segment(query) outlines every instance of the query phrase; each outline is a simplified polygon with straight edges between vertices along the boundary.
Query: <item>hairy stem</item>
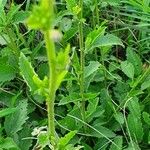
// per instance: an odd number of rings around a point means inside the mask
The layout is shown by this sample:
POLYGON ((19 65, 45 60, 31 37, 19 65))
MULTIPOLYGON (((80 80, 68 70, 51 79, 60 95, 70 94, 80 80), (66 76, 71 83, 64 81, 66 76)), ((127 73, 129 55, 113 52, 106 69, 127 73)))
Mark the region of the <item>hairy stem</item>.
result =
POLYGON ((55 126, 54 119, 55 121, 54 112, 54 105, 56 89, 56 82, 55 84, 56 78, 56 65, 55 61, 56 59, 55 46, 53 41, 50 37, 50 31, 46 31, 44 35, 46 44, 47 54, 49 66, 50 73, 49 78, 49 97, 47 99, 47 104, 48 120, 48 131, 50 140, 52 138, 56 139, 55 138, 55 126))
MULTIPOLYGON (((56 90, 56 77, 57 79, 56 70, 56 58, 55 45, 53 40, 51 36, 51 31, 53 28, 51 24, 50 30, 48 30, 44 31, 44 37, 46 44, 47 55, 48 59, 49 69, 49 96, 47 98, 47 104, 48 120, 48 135, 51 142, 54 148, 56 147, 56 143, 55 128, 55 118, 54 105, 56 90)), ((50 12, 52 19, 54 18, 54 0, 49 0, 50 12)))

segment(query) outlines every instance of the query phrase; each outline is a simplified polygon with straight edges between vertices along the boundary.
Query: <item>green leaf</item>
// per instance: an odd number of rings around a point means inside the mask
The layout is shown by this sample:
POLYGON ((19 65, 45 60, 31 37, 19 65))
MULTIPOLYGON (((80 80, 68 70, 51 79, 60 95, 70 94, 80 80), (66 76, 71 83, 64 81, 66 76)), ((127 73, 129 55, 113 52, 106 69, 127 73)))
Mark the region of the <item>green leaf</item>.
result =
POLYGON ((141 120, 136 116, 132 114, 129 114, 127 120, 128 125, 130 134, 133 139, 135 139, 135 141, 141 142, 141 141, 143 138, 144 132, 143 134, 143 129, 141 120))
POLYGON ((23 150, 29 150, 29 149, 32 145, 32 139, 27 138, 31 136, 32 129, 30 124, 26 123, 25 123, 22 130, 18 132, 18 137, 17 142, 16 142, 20 149, 23 150), (25 139, 26 138, 28 139, 25 139))
MULTIPOLYGON (((73 92, 75 93, 70 93, 69 95, 65 96, 63 96, 59 103, 59 105, 64 105, 69 103, 74 102, 74 103, 80 101, 81 100, 81 96, 77 93, 73 92)), ((85 100, 89 100, 93 99, 99 95, 99 93, 85 93, 84 96, 85 100)))
POLYGON ((127 51, 127 55, 126 53, 127 57, 127 61, 131 63, 132 63, 133 67, 134 65, 135 72, 134 72, 136 76, 140 75, 142 71, 142 62, 140 58, 135 52, 132 48, 128 47, 126 51, 127 51))
POLYGON ((130 113, 134 115, 135 116, 140 118, 141 116, 141 109, 140 105, 138 101, 138 98, 137 97, 133 97, 127 104, 128 107, 130 111, 130 113))
POLYGON ((150 127, 150 114, 146 112, 142 112, 144 113, 142 115, 144 120, 150 127))
POLYGON ((60 51, 57 56, 56 60, 57 64, 56 62, 56 68, 57 72, 55 73, 57 73, 56 88, 57 89, 60 85, 68 71, 68 69, 70 61, 69 57, 70 45, 68 45, 63 53, 63 51, 60 51))
POLYGON ((70 0, 72 1, 68 0, 65 0, 67 4, 67 9, 72 12, 73 12, 73 8, 77 5, 76 2, 76 0, 70 0))
POLYGON ((48 144, 49 146, 49 139, 47 133, 48 132, 41 132, 38 136, 38 144, 43 148, 47 146, 48 144))
POLYGON ((84 75, 85 79, 86 78, 90 76, 92 74, 99 69, 100 65, 101 64, 97 61, 90 61, 90 63, 86 68, 85 66, 84 75))
POLYGON ((28 12, 26 11, 18 11, 13 17, 13 23, 18 23, 16 24, 23 23, 24 22, 28 15, 28 12))
POLYGON ((0 139, 0 148, 8 150, 20 150, 16 144, 13 140, 12 138, 8 137, 4 139, 0 139))
POLYGON ((6 18, 7 16, 7 24, 9 24, 13 23, 13 19, 15 15, 19 12, 19 10, 21 7, 21 5, 11 5, 10 10, 8 12, 6 18))
POLYGON ((65 147, 75 135, 77 132, 78 131, 71 131, 63 137, 59 139, 59 141, 58 145, 60 149, 60 150, 64 150, 65 147))
POLYGON ((6 116, 15 112, 16 110, 16 108, 6 108, 1 110, 0 111, 0 118, 6 116))
POLYGON ((124 124, 124 117, 122 113, 120 112, 114 115, 114 116, 118 123, 123 124, 124 124))
POLYGON ((8 45, 6 44, 10 43, 10 39, 8 35, 6 34, 0 34, 0 45, 8 45))
POLYGON ((103 36, 100 38, 99 38, 94 42, 93 47, 93 48, 96 47, 108 46, 119 45, 124 47, 124 46, 120 38, 116 37, 117 36, 110 34, 106 34, 108 35, 103 36))
POLYGON ((94 43, 99 39, 104 36, 105 31, 106 27, 104 25, 103 27, 103 22, 102 24, 98 29, 96 29, 89 33, 86 39, 85 44, 85 51, 87 52, 94 48, 94 43))
POLYGON ((113 140, 116 145, 113 144, 112 143, 109 150, 121 150, 123 149, 122 146, 123 145, 123 137, 122 136, 118 136, 114 138, 114 140, 113 140), (116 145, 118 145, 116 146, 116 145), (117 147, 118 146, 118 147, 117 147))
POLYGON ((94 132, 91 128, 90 130, 92 130, 90 133, 92 136, 100 138, 104 137, 111 138, 116 136, 114 132, 107 128, 103 126, 100 125, 102 124, 97 123, 99 124, 96 124, 93 126, 97 131, 98 129, 99 133, 95 131, 94 132))
POLYGON ((141 90, 144 90, 150 87, 150 76, 148 76, 142 84, 141 86, 141 90))
POLYGON ((28 119, 27 114, 27 107, 28 105, 27 100, 21 100, 18 105, 17 108, 17 110, 15 111, 16 112, 10 115, 5 118, 4 127, 8 136, 12 136, 16 133, 21 130, 23 125, 26 121, 28 119))
POLYGON ((66 42, 74 36, 75 36, 78 31, 78 27, 74 25, 69 29, 69 30, 64 33, 63 40, 64 41, 66 42))
POLYGON ((105 31, 106 28, 101 26, 102 27, 100 27, 96 30, 93 31, 88 35, 85 43, 86 51, 89 51, 94 48, 99 47, 97 48, 102 47, 117 45, 120 45, 124 47, 124 46, 120 38, 119 38, 114 35, 110 34, 104 35, 105 31))
POLYGON ((21 53, 19 59, 19 67, 22 75, 25 81, 29 87, 30 89, 30 91, 34 92, 38 90, 38 86, 37 85, 34 81, 33 78, 34 76, 38 77, 38 76, 35 72, 32 66, 31 65, 31 64, 28 60, 23 53, 21 53))
POLYGON ((16 70, 11 66, 7 64, 0 64, 0 82, 4 82, 9 81, 15 78, 16 74, 16 70))
POLYGON ((133 79, 134 77, 134 66, 132 65, 133 64, 127 61, 123 61, 122 63, 121 61, 121 68, 124 73, 130 78, 133 79))
POLYGON ((93 114, 96 110, 98 105, 99 99, 100 98, 92 98, 94 99, 90 99, 89 102, 88 106, 87 107, 86 116, 87 118, 93 114))

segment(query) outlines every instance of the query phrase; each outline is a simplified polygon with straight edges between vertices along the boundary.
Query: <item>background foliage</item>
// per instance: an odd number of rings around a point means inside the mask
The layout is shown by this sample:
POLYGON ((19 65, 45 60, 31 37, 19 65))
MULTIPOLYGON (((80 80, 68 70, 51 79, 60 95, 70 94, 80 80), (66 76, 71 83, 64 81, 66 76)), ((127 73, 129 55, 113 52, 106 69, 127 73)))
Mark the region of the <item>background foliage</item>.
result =
MULTIPOLYGON (((105 0, 105 2, 101 0, 84 0, 83 9, 83 18, 78 19, 78 15, 81 11, 77 0, 56 0, 56 13, 54 25, 64 35, 61 41, 56 42, 56 51, 59 52, 59 49, 65 49, 69 42, 71 46, 70 57, 70 65, 68 68, 68 73, 56 94, 55 108, 56 130, 60 137, 64 136, 60 141, 60 149, 71 150, 73 145, 78 147, 75 149, 94 150, 148 150, 150 146, 150 72, 149 64, 150 57, 150 32, 149 28, 150 24, 150 0, 105 0), (80 94, 80 74, 81 76, 80 63, 81 58, 80 53, 78 26, 80 20, 83 24, 83 32, 85 60, 84 67, 84 84, 85 120, 83 120, 80 105, 82 98, 80 94)), ((14 2, 4 0, 0 0, 0 150, 28 150, 45 145, 45 150, 50 148, 46 147, 48 141, 45 134, 47 123, 47 115, 45 101, 43 96, 36 92, 37 88, 30 77, 37 74, 41 80, 46 82, 45 76, 48 75, 49 71, 45 49, 45 43, 41 32, 33 30, 27 27, 26 20, 31 12, 32 6, 39 3, 31 0, 21 1, 14 0, 14 2), (28 80, 29 88, 21 75, 24 72, 26 80, 28 80)), ((46 84, 41 86, 41 90, 45 89, 46 84)), ((42 21, 42 18, 45 14, 44 12, 40 17, 42 21)))

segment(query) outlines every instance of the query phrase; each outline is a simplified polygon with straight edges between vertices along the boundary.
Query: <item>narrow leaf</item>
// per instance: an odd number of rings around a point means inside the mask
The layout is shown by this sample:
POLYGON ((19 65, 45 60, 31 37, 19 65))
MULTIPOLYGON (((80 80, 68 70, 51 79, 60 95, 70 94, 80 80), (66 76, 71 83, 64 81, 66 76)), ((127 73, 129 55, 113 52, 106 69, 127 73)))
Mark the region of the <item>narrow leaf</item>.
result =
POLYGON ((16 110, 16 108, 6 108, 0 111, 0 118, 6 116, 15 112, 16 110))
POLYGON ((23 53, 20 54, 19 63, 19 67, 22 75, 25 81, 29 87, 30 89, 30 91, 35 92, 38 88, 38 87, 35 83, 33 79, 34 76, 38 76, 35 72, 32 66, 31 65, 31 64, 28 60, 23 53))

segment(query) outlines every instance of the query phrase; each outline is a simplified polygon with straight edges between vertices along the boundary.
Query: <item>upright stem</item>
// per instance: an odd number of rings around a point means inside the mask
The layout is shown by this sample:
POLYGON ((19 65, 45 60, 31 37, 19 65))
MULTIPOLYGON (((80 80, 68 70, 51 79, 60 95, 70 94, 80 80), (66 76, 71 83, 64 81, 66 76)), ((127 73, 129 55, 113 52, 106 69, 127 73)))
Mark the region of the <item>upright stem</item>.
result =
POLYGON ((95 0, 95 9, 96 21, 97 25, 99 25, 99 13, 98 4, 97 0, 95 0))
POLYGON ((84 73, 85 59, 84 48, 83 29, 83 20, 82 22, 83 16, 83 0, 79 0, 79 6, 81 9, 79 16, 79 37, 80 53, 80 64, 81 68, 80 83, 80 92, 82 100, 81 105, 81 113, 83 121, 85 121, 85 107, 84 92, 84 81, 85 83, 84 78, 84 73))
MULTIPOLYGON (((44 31, 44 38, 45 38, 47 54, 49 67, 49 94, 46 101, 47 103, 48 120, 48 134, 50 141, 51 141, 54 148, 56 147, 56 143, 55 126, 55 120, 54 105, 56 90, 56 82, 57 78, 56 71, 56 58, 55 45, 50 33, 52 31, 49 31, 53 28, 51 24, 50 30, 48 30, 44 31)), ((51 18, 53 21, 54 15, 54 0, 49 0, 49 2, 51 18)))
POLYGON ((50 75, 49 76, 49 97, 47 97, 47 103, 48 119, 48 129, 49 137, 51 140, 52 142, 52 136, 55 140, 55 126, 54 119, 55 121, 54 112, 54 105, 56 89, 56 61, 55 63, 56 59, 55 46, 53 41, 50 37, 50 31, 46 31, 44 34, 46 45, 48 59, 50 75))

